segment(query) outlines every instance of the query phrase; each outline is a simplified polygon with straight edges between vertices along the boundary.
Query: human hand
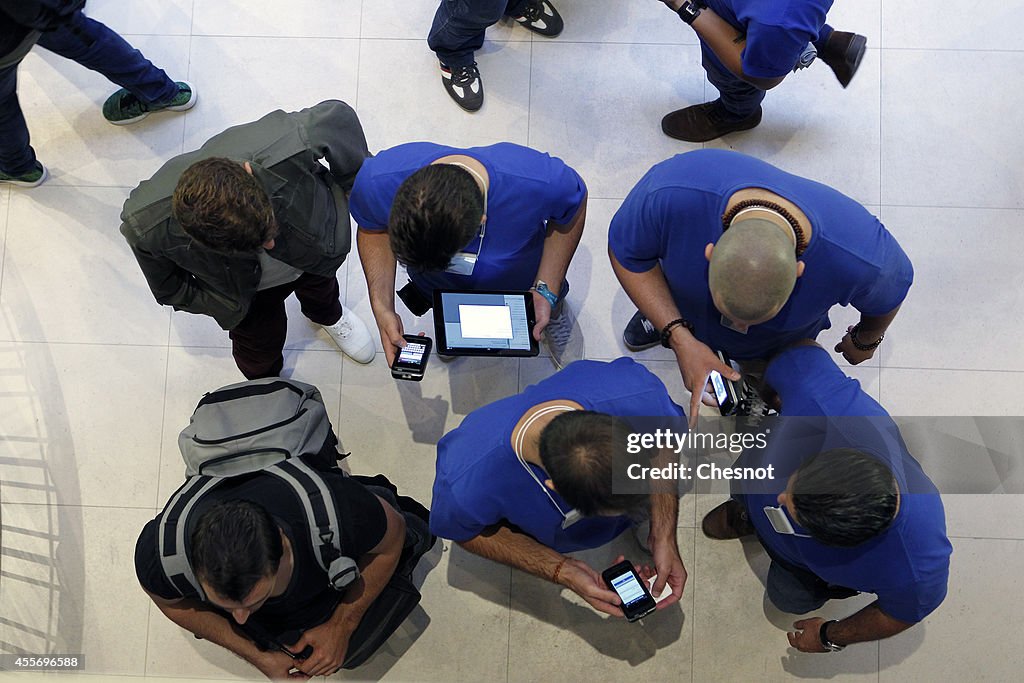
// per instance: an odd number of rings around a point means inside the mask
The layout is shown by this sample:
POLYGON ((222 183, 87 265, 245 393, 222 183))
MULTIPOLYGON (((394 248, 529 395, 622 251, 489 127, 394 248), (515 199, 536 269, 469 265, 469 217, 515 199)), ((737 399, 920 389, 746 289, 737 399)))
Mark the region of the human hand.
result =
POLYGON ((296 667, 296 661, 283 652, 273 651, 262 652, 253 663, 269 680, 292 680, 297 679, 304 680, 310 677, 303 672, 290 672, 292 668, 296 667))
POLYGON ((342 667, 352 630, 344 619, 337 619, 337 614, 333 617, 320 625, 305 631, 299 640, 288 648, 293 652, 298 653, 310 646, 314 649, 308 658, 295 662, 295 666, 308 676, 330 675, 342 667))
POLYGON ((787 637, 791 646, 803 652, 814 653, 820 653, 827 652, 827 649, 822 645, 820 637, 820 630, 821 626, 826 620, 816 617, 797 621, 793 625, 795 632, 791 632, 787 633, 787 637))
POLYGON ((674 11, 678 11, 681 6, 687 1, 685 0, 660 0, 664 4, 674 11))
MULTIPOLYGON (((619 606, 621 602, 617 594, 606 587, 602 578, 599 574, 585 563, 574 558, 568 558, 560 573, 560 582, 581 597, 596 610, 617 617, 624 617, 624 613, 619 606)), ((621 561, 621 556, 617 561, 621 561)))
POLYGON ((715 353, 706 345, 691 337, 687 342, 672 343, 684 384, 691 393, 688 420, 690 429, 696 429, 700 403, 710 406, 718 406, 717 402, 712 394, 707 391, 711 371, 715 370, 731 381, 739 381, 741 377, 740 373, 721 361, 715 353))
POLYGON ((404 327, 400 316, 393 310, 379 314, 376 318, 383 349, 385 353, 389 367, 393 366, 397 353, 397 349, 406 347, 406 342, 403 337, 404 327))
MULTIPOLYGON (((842 339, 835 347, 835 352, 841 353, 850 364, 855 365, 865 361, 873 357, 876 349, 863 350, 859 349, 853 344, 852 335, 853 326, 850 326, 842 339)), ((861 344, 874 343, 879 337, 871 335, 874 338, 866 339, 858 336, 858 340, 861 344)))
POLYGON ((537 341, 541 340, 542 333, 550 321, 552 310, 550 303, 546 298, 535 290, 531 290, 533 297, 534 308, 536 321, 533 331, 533 336, 537 341))
POLYGON ((651 589, 652 596, 660 597, 666 585, 671 589, 672 594, 658 603, 656 608, 660 610, 679 601, 682 595, 688 575, 683 562, 680 556, 674 536, 670 540, 651 537, 648 541, 653 556, 657 578, 651 589))

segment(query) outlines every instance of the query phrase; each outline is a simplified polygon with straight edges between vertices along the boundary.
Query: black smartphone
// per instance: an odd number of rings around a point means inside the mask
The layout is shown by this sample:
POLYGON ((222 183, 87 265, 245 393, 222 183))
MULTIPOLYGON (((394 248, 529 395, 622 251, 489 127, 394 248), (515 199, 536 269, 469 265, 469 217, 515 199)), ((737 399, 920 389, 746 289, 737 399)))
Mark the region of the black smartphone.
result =
POLYGON ((637 621, 655 610, 656 602, 643 580, 636 571, 631 562, 625 560, 603 571, 602 577, 609 588, 615 592, 621 600, 621 608, 629 622, 637 621))
POLYGON ((407 380, 418 381, 422 380, 432 346, 432 340, 424 336, 402 335, 406 342, 406 346, 400 350, 391 368, 391 373, 394 378, 407 380))
MULTIPOLYGON (((727 379, 717 371, 712 370, 710 376, 710 381, 722 416, 729 416, 735 414, 738 406, 740 398, 737 383, 727 379)), ((717 354, 722 363, 732 368, 731 360, 722 352, 718 350, 717 354)))

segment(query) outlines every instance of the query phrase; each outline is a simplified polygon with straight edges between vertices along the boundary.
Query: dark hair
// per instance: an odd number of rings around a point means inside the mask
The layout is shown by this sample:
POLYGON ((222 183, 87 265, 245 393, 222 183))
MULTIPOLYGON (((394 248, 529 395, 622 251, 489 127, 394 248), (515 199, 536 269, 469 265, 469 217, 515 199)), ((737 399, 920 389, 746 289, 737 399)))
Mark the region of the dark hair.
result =
POLYGON ((181 174, 172 196, 172 214, 187 234, 204 247, 222 252, 255 252, 277 233, 277 223, 269 197, 260 183, 237 162, 223 158, 209 158, 194 163, 181 174))
POLYGON ((633 431, 625 421, 618 417, 591 411, 573 411, 560 414, 547 424, 540 435, 539 454, 544 467, 562 498, 585 516, 601 514, 625 514, 638 518, 649 511, 649 496, 642 494, 617 494, 613 492, 613 472, 615 461, 626 453, 628 436, 633 431))
POLYGON ((397 260, 409 268, 436 271, 445 269, 454 255, 471 241, 479 229, 484 209, 482 191, 473 176, 463 168, 449 164, 431 164, 419 169, 407 178, 398 189, 390 210, 388 230, 390 245, 397 260))
POLYGON ((191 560, 194 573, 219 595, 232 601, 240 602, 249 595, 258 581, 277 572, 284 551, 279 528, 265 508, 247 500, 232 500, 214 505, 200 517, 191 536, 191 560))
POLYGON ((845 547, 856 546, 880 534, 891 524, 897 510, 898 490, 891 468, 879 459, 851 448, 839 448, 819 453, 804 463, 795 473, 791 493, 798 522, 807 529, 815 539, 826 545, 845 547))

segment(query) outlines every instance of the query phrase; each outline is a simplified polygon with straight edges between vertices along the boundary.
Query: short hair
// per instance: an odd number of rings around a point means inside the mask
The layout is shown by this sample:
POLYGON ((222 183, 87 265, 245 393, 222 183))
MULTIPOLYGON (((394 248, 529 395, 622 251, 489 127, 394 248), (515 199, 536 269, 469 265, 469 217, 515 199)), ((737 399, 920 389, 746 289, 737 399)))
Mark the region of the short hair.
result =
POLYGON ((467 170, 451 164, 430 164, 416 171, 403 182, 397 191, 390 210, 388 230, 391 249, 398 261, 410 268, 429 271, 444 270, 456 253, 470 242, 479 229, 484 210, 483 195, 474 177, 467 170))
POLYGON ((188 167, 181 175, 172 195, 172 214, 187 235, 203 246, 219 252, 255 252, 277 233, 277 222, 270 199, 258 180, 247 172, 237 161, 216 157, 201 160, 188 167))
POLYGON ((798 523, 805 527, 814 538, 825 545, 844 547, 854 547, 879 535, 891 524, 897 510, 898 490, 892 470, 880 459, 851 448, 840 448, 818 453, 797 468, 792 485, 791 496, 798 523))
POLYGON ((194 573, 219 595, 232 601, 241 602, 250 594, 258 581, 277 572, 283 552, 280 529, 265 508, 253 502, 242 500, 233 500, 215 504, 201 515, 191 535, 191 560, 194 573))
POLYGON ((709 264, 709 288, 716 304, 724 308, 721 312, 741 322, 763 320, 776 313, 785 305, 795 286, 797 266, 794 243, 775 224, 763 219, 749 218, 735 222, 721 237, 715 245, 709 264))
POLYGON ((613 471, 615 462, 627 452, 628 438, 633 431, 627 422, 617 417, 592 411, 572 411, 558 415, 546 425, 540 435, 539 452, 542 463, 560 496, 585 516, 604 514, 624 514, 638 519, 649 511, 649 496, 644 494, 617 494, 613 492, 613 471))

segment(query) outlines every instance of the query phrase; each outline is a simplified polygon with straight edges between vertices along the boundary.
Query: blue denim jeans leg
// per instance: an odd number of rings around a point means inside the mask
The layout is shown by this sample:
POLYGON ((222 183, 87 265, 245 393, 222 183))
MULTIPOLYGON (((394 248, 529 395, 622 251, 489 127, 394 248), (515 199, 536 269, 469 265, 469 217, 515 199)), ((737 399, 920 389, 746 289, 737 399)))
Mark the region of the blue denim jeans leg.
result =
POLYGON ((29 143, 29 132, 17 96, 17 64, 0 69, 0 171, 12 175, 24 174, 33 169, 36 159, 34 151, 29 143))
POLYGON ((767 92, 740 79, 727 69, 714 54, 706 44, 701 41, 702 63, 709 81, 720 93, 719 100, 731 117, 739 120, 751 115, 758 109, 767 92))
POLYGON ((38 44, 42 47, 101 74, 117 85, 126 89, 146 104, 165 102, 174 98, 177 93, 177 86, 164 71, 154 65, 119 35, 103 24, 87 17, 81 12, 77 12, 68 23, 45 33, 40 37, 38 44))
POLYGON ((455 68, 472 64, 474 60, 474 52, 482 47, 486 29, 500 20, 503 15, 516 16, 521 15, 528 0, 441 0, 428 36, 428 47, 437 54, 440 61, 446 65, 455 68))

